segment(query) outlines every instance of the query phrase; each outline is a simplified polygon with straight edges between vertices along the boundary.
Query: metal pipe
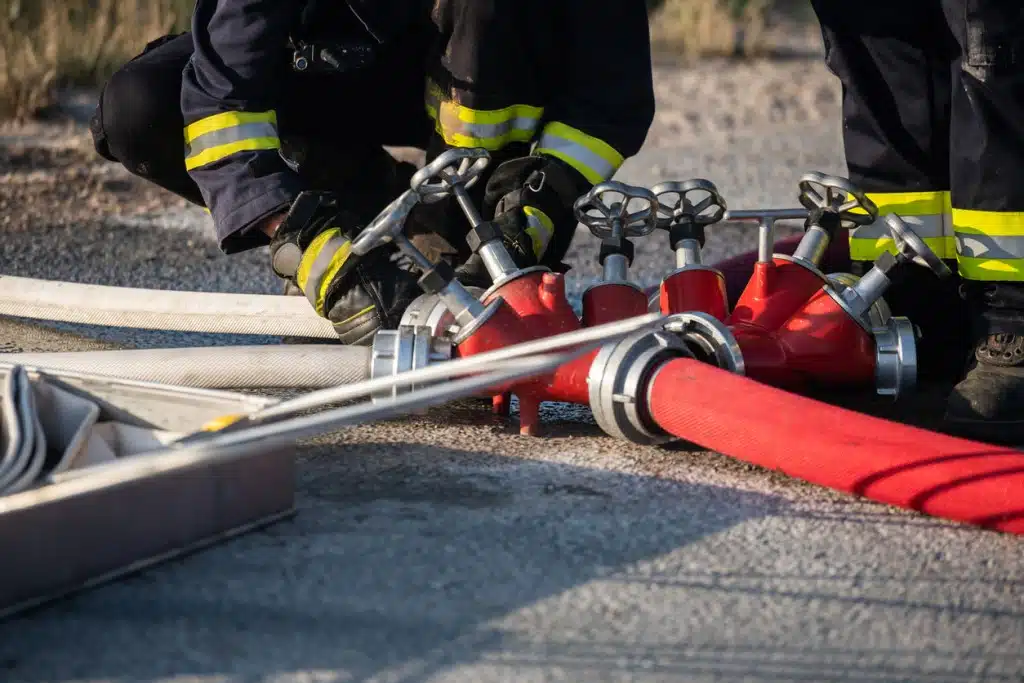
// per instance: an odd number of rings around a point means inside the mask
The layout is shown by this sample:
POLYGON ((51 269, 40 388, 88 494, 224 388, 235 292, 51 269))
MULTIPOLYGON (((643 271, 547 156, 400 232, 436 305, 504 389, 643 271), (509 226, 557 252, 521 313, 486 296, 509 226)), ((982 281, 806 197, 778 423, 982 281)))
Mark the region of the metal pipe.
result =
POLYGON ((603 281, 607 283, 614 282, 623 282, 628 280, 628 260, 626 256, 622 254, 609 254, 605 259, 603 266, 603 281))
POLYGON ((700 244, 696 239, 688 238, 680 241, 675 248, 675 259, 677 268, 682 268, 693 265, 702 265, 702 257, 700 244))

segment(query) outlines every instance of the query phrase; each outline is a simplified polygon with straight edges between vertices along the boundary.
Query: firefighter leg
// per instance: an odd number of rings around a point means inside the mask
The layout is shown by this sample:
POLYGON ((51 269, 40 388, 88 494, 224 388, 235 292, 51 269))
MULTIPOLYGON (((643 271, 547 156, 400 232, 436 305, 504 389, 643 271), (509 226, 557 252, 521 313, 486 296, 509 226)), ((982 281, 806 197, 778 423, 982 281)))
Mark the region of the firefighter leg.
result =
MULTIPOLYGON (((583 176, 568 163, 556 158, 531 155, 532 143, 547 132, 541 127, 554 112, 547 111, 563 51, 557 40, 565 9, 546 0, 437 0, 432 17, 439 36, 428 83, 427 108, 435 122, 435 135, 427 156, 431 157, 451 147, 482 147, 489 151, 493 159, 483 178, 470 191, 485 220, 494 220, 518 266, 529 266, 538 263, 558 268, 575 232, 576 222, 571 213, 572 202, 587 189, 583 176), (523 199, 526 185, 540 191, 515 204, 509 198, 523 199)), ((479 257, 470 255, 464 239, 469 227, 463 217, 455 215, 434 222, 454 228, 445 238, 454 250, 454 260, 463 264, 457 272, 463 283, 486 287, 490 281, 479 257)), ((457 214, 454 202, 442 202, 433 210, 439 213, 457 214)), ((563 41, 573 39, 563 33, 563 41)))
POLYGON ((97 152, 106 159, 121 163, 129 171, 201 206, 205 204, 198 188, 185 169, 183 153, 183 135, 184 123, 180 110, 182 72, 193 50, 191 34, 165 37, 152 43, 138 56, 126 64, 112 76, 103 88, 90 126, 97 152))
MULTIPOLYGON (((949 225, 949 118, 951 86, 950 66, 956 42, 945 25, 939 0, 909 0, 899 3, 882 0, 865 0, 851 13, 849 4, 838 0, 812 0, 822 30, 828 68, 841 80, 844 145, 849 177, 879 206, 881 213, 899 213, 939 256, 954 263, 955 251, 949 225)), ((965 307, 958 295, 956 277, 940 282, 926 268, 909 268, 885 296, 895 314, 909 316, 923 334, 918 346, 921 378, 940 377, 954 380, 962 369, 962 358, 970 342, 965 307)), ((862 274, 879 255, 893 246, 882 221, 851 232, 850 248, 856 274, 862 274)))
POLYGON ((960 43, 961 54, 954 68, 955 87, 952 103, 952 222, 964 293, 971 310, 976 341, 969 359, 966 377, 955 389, 950 398, 946 418, 957 431, 991 442, 1024 442, 1024 8, 1018 0, 946 0, 947 15, 960 43))

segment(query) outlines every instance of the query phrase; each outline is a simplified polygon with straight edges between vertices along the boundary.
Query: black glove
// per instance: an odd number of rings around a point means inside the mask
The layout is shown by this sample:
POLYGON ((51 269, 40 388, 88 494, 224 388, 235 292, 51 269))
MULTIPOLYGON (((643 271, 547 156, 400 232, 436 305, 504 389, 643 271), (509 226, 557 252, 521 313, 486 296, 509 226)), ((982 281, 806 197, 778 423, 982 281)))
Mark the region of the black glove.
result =
POLYGON ((363 257, 351 253, 351 241, 363 227, 354 214, 344 209, 338 194, 327 192, 304 192, 297 199, 269 245, 273 272, 302 291, 318 314, 330 320, 343 344, 368 344, 377 330, 397 327, 402 314, 409 303, 421 293, 414 273, 407 267, 400 266, 395 249, 387 246, 376 249, 363 257))
MULTIPOLYGON (((520 268, 543 265, 559 272, 565 272, 569 269, 562 261, 571 244, 577 224, 573 209, 574 202, 591 188, 591 184, 576 171, 556 158, 538 155, 513 159, 500 164, 492 173, 484 191, 483 216, 493 216, 493 221, 504 236, 503 242, 520 268)), ((458 271, 460 281, 477 285, 487 274, 479 257, 474 254, 458 271)))

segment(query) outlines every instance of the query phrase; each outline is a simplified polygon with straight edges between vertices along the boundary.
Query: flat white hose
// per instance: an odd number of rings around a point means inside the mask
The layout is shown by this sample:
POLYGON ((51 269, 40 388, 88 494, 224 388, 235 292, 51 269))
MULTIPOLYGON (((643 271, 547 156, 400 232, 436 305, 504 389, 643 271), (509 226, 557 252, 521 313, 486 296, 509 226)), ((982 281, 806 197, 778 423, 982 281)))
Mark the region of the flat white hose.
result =
POLYGON ((363 381, 370 377, 370 348, 334 344, 304 345, 227 346, 80 352, 28 353, 0 354, 0 360, 36 368, 79 372, 103 376, 191 387, 217 389, 266 388, 326 388, 363 381))
POLYGON ((317 315, 304 297, 296 296, 193 292, 128 288, 34 279, 0 275, 0 315, 32 319, 128 328, 195 332, 338 339, 330 323, 317 315))

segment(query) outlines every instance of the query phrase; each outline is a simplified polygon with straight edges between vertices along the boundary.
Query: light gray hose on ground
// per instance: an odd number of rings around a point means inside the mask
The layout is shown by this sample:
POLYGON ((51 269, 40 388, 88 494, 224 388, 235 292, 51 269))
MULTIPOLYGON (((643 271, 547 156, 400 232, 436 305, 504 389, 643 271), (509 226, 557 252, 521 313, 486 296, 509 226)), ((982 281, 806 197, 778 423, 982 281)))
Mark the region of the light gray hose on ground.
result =
POLYGON ((0 315, 71 323, 143 329, 251 335, 338 339, 330 323, 317 315, 304 297, 294 296, 193 292, 128 288, 34 279, 0 275, 0 315))
POLYGON ((314 345, 284 345, 197 347, 109 351, 0 354, 0 361, 44 369, 73 371, 97 375, 191 387, 214 389, 283 388, 320 389, 359 382, 370 378, 370 348, 332 344, 314 345))

